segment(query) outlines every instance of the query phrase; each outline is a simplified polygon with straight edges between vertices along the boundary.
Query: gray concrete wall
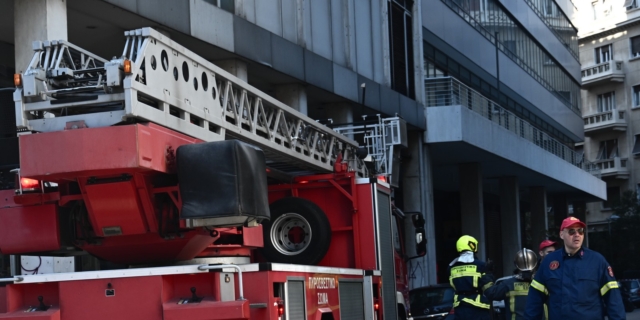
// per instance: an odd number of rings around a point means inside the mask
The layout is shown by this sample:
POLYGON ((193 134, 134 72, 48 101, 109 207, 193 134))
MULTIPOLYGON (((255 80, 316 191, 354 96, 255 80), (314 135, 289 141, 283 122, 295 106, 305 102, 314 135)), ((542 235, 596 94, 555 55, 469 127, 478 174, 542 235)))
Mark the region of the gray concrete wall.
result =
POLYGON ((433 107, 427 108, 427 143, 453 142, 462 141, 541 174, 574 188, 603 199, 606 198, 606 186, 603 181, 548 152, 484 118, 480 115, 462 106, 449 106, 445 107, 433 107))
POLYGON ((577 7, 574 2, 575 1, 579 3, 580 2, 582 1, 578 0, 555 0, 555 1, 559 6, 561 9, 570 20, 574 20, 574 19, 579 12, 577 7))
MULTIPOLYGON (((382 1, 329 0, 325 1, 295 0, 236 0, 236 14, 250 22, 276 35, 301 46, 306 49, 343 67, 347 68, 379 83, 384 83, 383 58, 381 54, 383 42, 383 27, 382 1)), ((195 0, 193 4, 202 6, 203 1, 195 0)), ((208 19, 205 23, 212 23, 208 19)))
POLYGON ((14 15, 15 63, 15 70, 20 73, 24 72, 33 56, 32 42, 38 40, 46 39, 57 40, 67 40, 67 6, 65 0, 23 0, 14 2, 14 15))
POLYGON ((177 3, 166 0, 157 1, 147 0, 104 0, 113 4, 173 29, 229 51, 249 60, 272 68, 287 75, 355 102, 362 101, 360 83, 367 83, 365 105, 382 114, 391 115, 398 114, 415 127, 424 129, 423 105, 390 89, 387 22, 386 9, 386 0, 372 1, 339 0, 325 1, 295 0, 236 0, 236 14, 222 10, 206 0, 195 0, 177 3))

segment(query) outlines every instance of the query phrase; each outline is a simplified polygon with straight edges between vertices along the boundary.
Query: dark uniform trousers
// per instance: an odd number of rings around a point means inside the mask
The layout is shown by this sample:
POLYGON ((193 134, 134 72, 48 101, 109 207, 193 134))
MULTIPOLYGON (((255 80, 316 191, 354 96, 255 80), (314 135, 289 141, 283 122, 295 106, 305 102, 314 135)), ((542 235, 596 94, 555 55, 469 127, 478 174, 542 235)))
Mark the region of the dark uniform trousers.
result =
POLYGON ((493 278, 491 274, 487 272, 486 267, 484 262, 477 259, 470 263, 457 262, 449 267, 450 275, 450 283, 455 291, 454 301, 455 317, 456 320, 478 319, 482 320, 491 318, 489 300, 481 293, 485 290, 493 285, 493 278))

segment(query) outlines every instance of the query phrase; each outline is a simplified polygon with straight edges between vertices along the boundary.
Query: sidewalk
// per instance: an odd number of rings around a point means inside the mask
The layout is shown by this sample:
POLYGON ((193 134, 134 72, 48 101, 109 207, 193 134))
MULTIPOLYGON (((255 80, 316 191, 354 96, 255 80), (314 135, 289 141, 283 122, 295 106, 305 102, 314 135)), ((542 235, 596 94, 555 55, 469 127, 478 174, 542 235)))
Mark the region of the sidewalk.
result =
POLYGON ((627 319, 628 320, 640 320, 640 309, 636 309, 632 312, 626 313, 627 319))

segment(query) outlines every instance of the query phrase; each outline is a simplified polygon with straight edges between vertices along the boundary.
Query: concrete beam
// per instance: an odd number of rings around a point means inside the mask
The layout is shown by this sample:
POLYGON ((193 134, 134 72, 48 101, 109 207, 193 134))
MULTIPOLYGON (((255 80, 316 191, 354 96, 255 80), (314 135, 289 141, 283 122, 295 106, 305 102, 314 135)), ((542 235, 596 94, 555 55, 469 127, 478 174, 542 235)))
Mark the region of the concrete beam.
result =
POLYGON ((224 60, 213 62, 218 66, 228 72, 232 74, 242 80, 248 83, 248 78, 247 65, 244 61, 237 59, 232 59, 228 60, 224 60))

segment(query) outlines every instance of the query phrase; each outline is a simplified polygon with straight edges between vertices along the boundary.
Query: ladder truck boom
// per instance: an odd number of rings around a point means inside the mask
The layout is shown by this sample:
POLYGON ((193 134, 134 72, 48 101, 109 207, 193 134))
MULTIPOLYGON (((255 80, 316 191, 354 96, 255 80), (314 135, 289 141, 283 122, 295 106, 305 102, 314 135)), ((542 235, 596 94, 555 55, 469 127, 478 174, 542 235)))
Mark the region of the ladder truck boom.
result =
POLYGON ((22 85, 14 94, 17 125, 20 129, 38 132, 62 131, 71 123, 81 120, 83 126, 94 128, 139 121, 152 122, 203 141, 240 140, 261 148, 265 154, 268 167, 292 175, 332 172, 339 153, 348 171, 356 171, 360 177, 367 176, 367 169, 356 155, 358 143, 319 123, 248 84, 151 28, 143 28, 125 32, 126 44, 121 57, 108 61, 65 41, 34 42, 34 56, 20 81, 22 85))

